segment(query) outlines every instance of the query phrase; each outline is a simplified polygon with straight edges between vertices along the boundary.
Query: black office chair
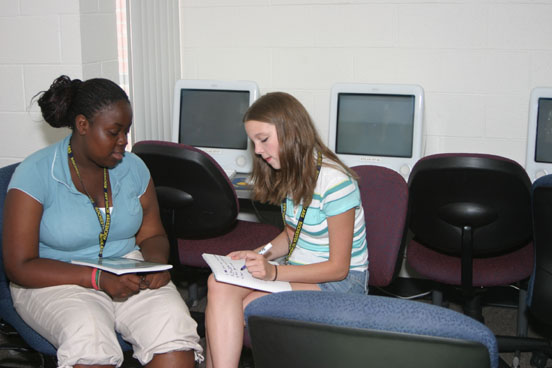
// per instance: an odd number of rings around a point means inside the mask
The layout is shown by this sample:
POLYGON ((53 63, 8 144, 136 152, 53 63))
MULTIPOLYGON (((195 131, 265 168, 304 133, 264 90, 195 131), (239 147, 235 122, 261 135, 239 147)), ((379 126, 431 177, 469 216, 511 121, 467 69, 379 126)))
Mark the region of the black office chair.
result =
POLYGON ((184 270, 191 287, 189 287, 190 298, 188 302, 194 304, 199 298, 197 287, 203 276, 200 271, 198 282, 190 279, 190 268, 209 270, 208 266, 202 257, 202 253, 225 254, 235 250, 251 249, 270 241, 281 232, 281 228, 268 224, 238 220, 239 202, 234 188, 224 171, 212 157, 203 151, 188 145, 161 141, 142 141, 136 143, 132 149, 148 166, 156 189, 163 221, 171 244, 171 262, 175 267, 175 271, 184 270))
POLYGON ((497 368, 499 360, 495 337, 487 327, 475 320, 452 310, 421 302, 378 296, 318 291, 293 291, 272 294, 256 299, 246 307, 245 316, 250 334, 255 368, 293 367, 302 368, 347 367, 444 367, 497 368))
MULTIPOLYGON (((410 218, 409 225, 414 237, 407 247, 407 262, 417 272, 428 279, 436 281, 436 291, 442 284, 460 286, 463 295, 465 313, 482 321, 481 297, 480 288, 509 285, 528 278, 533 268, 533 255, 530 193, 531 183, 524 169, 514 161, 498 156, 478 154, 460 153, 425 156, 416 163, 409 178, 410 200, 410 218)), ((523 313, 525 306, 524 290, 522 288, 519 299, 518 332, 528 328, 523 313)), ((439 292, 433 302, 440 304, 439 292)))
POLYGON ((239 209, 239 204, 227 177, 221 175, 220 169, 216 163, 201 151, 193 147, 169 142, 155 141, 142 141, 135 144, 132 149, 147 165, 154 181, 160 208, 162 220, 171 241, 171 263, 177 264, 179 260, 177 238, 201 239, 218 235, 227 231, 235 225, 239 209))

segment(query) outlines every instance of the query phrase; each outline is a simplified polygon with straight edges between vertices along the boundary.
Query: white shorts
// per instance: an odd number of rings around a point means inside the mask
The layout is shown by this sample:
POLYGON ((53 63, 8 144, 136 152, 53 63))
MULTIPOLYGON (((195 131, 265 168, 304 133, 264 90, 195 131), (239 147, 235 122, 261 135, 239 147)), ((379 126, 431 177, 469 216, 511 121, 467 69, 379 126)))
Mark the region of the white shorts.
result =
POLYGON ((155 290, 146 289, 122 302, 113 301, 110 296, 103 292, 75 285, 65 285, 42 288, 28 289, 12 283, 10 287, 16 310, 26 323, 56 347, 59 367, 71 367, 76 364, 99 364, 120 366, 123 361, 123 354, 115 332, 119 332, 133 347, 134 357, 144 365, 152 359, 154 354, 183 350, 194 350, 196 359, 202 361, 202 350, 197 332, 197 324, 191 317, 188 309, 176 287, 172 282, 163 287, 155 290))

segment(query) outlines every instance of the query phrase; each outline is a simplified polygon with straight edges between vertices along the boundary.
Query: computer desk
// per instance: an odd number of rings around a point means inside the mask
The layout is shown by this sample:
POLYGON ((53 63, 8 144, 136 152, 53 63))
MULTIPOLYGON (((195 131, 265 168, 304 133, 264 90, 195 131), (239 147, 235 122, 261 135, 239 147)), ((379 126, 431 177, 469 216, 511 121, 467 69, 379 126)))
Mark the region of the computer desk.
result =
POLYGON ((247 180, 247 176, 243 176, 246 174, 236 174, 231 180, 237 195, 239 199, 250 199, 251 197, 252 186, 247 180))

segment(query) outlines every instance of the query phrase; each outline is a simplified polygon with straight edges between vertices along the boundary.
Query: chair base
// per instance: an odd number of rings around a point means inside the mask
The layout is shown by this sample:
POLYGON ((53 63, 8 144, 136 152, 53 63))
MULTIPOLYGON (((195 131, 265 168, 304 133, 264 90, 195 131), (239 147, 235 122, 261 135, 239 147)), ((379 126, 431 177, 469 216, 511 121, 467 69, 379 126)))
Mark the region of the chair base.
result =
MULTIPOLYGON (((482 297, 481 292, 477 292, 472 295, 462 295, 460 302, 462 306, 463 315, 464 314, 484 324, 484 319, 482 311, 482 297)), ((443 291, 439 289, 434 289, 432 292, 432 304, 442 306, 444 302, 443 291)))
POLYGON ((552 358, 552 345, 550 341, 545 339, 525 337, 505 336, 496 336, 499 352, 504 353, 514 353, 518 354, 521 352, 531 352, 532 354, 530 361, 531 367, 540 368, 545 368, 548 360, 552 358))

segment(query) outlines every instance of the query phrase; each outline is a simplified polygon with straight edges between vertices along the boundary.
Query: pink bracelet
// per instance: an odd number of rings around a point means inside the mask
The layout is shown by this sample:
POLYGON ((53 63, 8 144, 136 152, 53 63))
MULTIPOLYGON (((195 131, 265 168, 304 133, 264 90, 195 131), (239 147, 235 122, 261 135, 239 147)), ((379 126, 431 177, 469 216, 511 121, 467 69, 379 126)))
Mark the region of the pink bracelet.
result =
POLYGON ((91 282, 93 289, 98 290, 99 290, 99 288, 96 282, 96 274, 98 270, 97 268, 93 268, 91 276, 91 282))

